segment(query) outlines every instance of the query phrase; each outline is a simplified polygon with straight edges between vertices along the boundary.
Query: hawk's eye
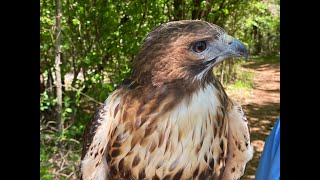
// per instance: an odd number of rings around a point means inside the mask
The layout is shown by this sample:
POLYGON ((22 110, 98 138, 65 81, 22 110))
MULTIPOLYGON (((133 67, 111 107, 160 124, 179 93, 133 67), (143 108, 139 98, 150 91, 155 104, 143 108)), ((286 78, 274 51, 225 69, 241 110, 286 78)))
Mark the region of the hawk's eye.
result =
POLYGON ((194 51, 198 53, 199 53, 203 52, 206 48, 206 42, 205 41, 201 41, 196 43, 195 43, 192 48, 193 50, 194 51))

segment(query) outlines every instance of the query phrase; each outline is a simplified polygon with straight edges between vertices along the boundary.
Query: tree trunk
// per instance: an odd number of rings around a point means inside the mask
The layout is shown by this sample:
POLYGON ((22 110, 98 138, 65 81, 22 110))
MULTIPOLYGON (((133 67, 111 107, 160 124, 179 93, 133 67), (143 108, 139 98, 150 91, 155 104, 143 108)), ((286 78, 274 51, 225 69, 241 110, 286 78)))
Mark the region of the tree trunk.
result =
POLYGON ((42 70, 41 72, 41 67, 40 69, 40 93, 43 93, 45 91, 44 78, 42 70))
POLYGON ((236 60, 233 59, 228 61, 229 62, 228 66, 229 64, 228 75, 227 84, 231 82, 231 80, 232 82, 235 76, 235 72, 233 71, 234 63, 235 65, 234 61, 236 60))
POLYGON ((174 19, 175 21, 180 20, 182 20, 183 14, 182 8, 183 9, 182 5, 183 1, 181 0, 174 0, 174 19))
POLYGON ((261 54, 263 52, 262 39, 261 31, 258 29, 257 38, 257 45, 256 43, 257 54, 261 54))
POLYGON ((76 102, 75 104, 76 99, 75 97, 77 92, 73 90, 71 96, 71 110, 72 108, 71 117, 71 123, 73 126, 76 122, 75 120, 76 112, 76 102))
POLYGON ((174 11, 172 14, 170 7, 171 9, 171 3, 169 6, 168 2, 169 4, 169 1, 166 1, 165 5, 167 8, 167 16, 169 20, 169 21, 173 21, 174 19, 175 18, 171 16, 173 15, 174 17, 174 11))
POLYGON ((61 0, 55 0, 56 6, 56 24, 55 35, 56 39, 55 44, 55 66, 56 86, 56 93, 57 97, 56 116, 57 128, 59 132, 62 132, 63 128, 62 111, 62 92, 61 73, 60 67, 61 61, 61 54, 60 50, 61 36, 61 20, 62 16, 61 5, 61 0))
POLYGON ((270 43, 271 37, 272 37, 270 33, 268 33, 267 36, 267 44, 266 42, 267 46, 267 53, 270 54, 271 54, 271 47, 270 43))
POLYGON ((71 124, 75 124, 76 108, 76 101, 75 103, 76 98, 75 97, 77 92, 72 88, 75 88, 76 83, 78 75, 80 72, 80 68, 77 68, 77 66, 75 58, 74 48, 72 46, 71 51, 72 56, 71 59, 72 57, 73 74, 74 74, 73 79, 71 85, 72 89, 71 102, 71 110, 72 108, 71 117, 71 124))
POLYGON ((213 0, 207 0, 206 3, 206 10, 202 11, 201 15, 201 19, 202 18, 207 21, 208 21, 208 16, 211 11, 213 3, 213 0))
POLYGON ((222 85, 224 84, 223 80, 224 82, 224 61, 222 61, 221 66, 221 75, 220 73, 221 77, 220 75, 220 81, 222 85))
POLYGON ((253 26, 253 38, 255 43, 254 45, 255 49, 254 54, 257 55, 261 53, 261 39, 259 30, 257 26, 253 26))
POLYGON ((198 19, 199 19, 199 16, 201 12, 201 7, 200 9, 201 1, 199 0, 194 0, 193 2, 194 6, 192 12, 192 18, 193 20, 198 19))
POLYGON ((44 53, 44 55, 45 63, 48 74, 47 76, 49 77, 47 77, 46 88, 48 89, 47 91, 50 98, 53 97, 54 97, 53 82, 53 78, 51 70, 50 64, 47 58, 47 53, 44 53))

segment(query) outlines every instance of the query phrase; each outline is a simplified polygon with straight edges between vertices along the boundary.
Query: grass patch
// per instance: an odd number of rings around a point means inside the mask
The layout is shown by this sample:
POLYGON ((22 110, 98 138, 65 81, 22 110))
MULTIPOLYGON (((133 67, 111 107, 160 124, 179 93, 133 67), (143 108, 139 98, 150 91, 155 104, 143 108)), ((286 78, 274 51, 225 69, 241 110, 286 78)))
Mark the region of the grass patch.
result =
POLYGON ((71 180, 79 179, 79 166, 81 151, 81 142, 75 139, 81 139, 78 137, 83 131, 83 125, 76 124, 68 128, 65 128, 63 134, 59 133, 46 122, 42 120, 40 123, 40 131, 41 135, 40 142, 40 179, 45 180, 59 179, 62 180, 66 179, 71 180), (60 148, 58 147, 60 143, 60 148))
POLYGON ((252 72, 248 70, 241 68, 237 77, 237 78, 234 83, 233 83, 226 85, 226 88, 230 90, 249 90, 253 88, 254 87, 253 80, 255 74, 252 72))
POLYGON ((252 61, 256 62, 271 63, 279 63, 280 61, 280 57, 279 55, 277 56, 253 56, 249 57, 249 60, 252 61))
POLYGON ((230 86, 234 87, 232 88, 236 90, 243 89, 252 89, 253 87, 253 83, 250 82, 238 81, 236 82, 234 82, 236 83, 230 86))

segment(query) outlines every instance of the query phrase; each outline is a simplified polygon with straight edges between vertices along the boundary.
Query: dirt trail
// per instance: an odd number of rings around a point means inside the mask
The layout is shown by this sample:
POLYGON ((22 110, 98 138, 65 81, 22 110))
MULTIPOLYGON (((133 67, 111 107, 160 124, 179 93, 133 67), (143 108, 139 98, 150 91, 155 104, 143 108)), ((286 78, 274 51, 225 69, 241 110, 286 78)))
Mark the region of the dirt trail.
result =
POLYGON ((241 103, 248 119, 250 124, 251 134, 251 140, 255 151, 253 159, 249 162, 246 169, 245 174, 242 178, 244 180, 250 180, 254 179, 256 171, 259 161, 264 145, 266 139, 273 127, 277 119, 280 115, 280 62, 251 62, 242 67, 249 69, 255 73, 254 84, 254 89, 249 91, 250 96, 243 98, 242 94, 232 93, 230 94, 231 98, 239 99, 241 96, 241 103))

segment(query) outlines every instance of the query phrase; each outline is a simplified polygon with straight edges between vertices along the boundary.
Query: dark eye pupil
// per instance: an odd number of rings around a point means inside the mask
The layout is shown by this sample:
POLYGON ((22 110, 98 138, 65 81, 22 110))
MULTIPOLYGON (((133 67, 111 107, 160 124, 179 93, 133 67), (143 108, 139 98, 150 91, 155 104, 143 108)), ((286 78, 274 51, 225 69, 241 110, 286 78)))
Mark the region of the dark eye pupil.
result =
POLYGON ((206 48, 206 42, 202 41, 200 42, 198 42, 194 44, 193 49, 195 52, 199 53, 205 50, 206 48))

